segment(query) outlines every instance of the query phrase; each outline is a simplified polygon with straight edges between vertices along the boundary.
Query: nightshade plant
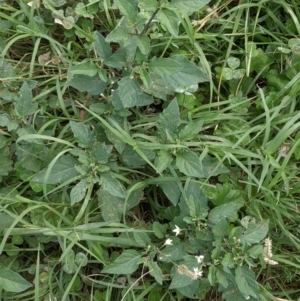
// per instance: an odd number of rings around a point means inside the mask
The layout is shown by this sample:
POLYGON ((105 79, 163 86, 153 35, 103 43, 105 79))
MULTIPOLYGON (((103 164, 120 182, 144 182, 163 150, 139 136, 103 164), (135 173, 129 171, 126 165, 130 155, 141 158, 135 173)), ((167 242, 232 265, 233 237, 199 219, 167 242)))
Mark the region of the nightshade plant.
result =
MULTIPOLYGON (((9 113, 0 113, 1 181, 1 237, 0 252, 3 259, 12 258, 8 266, 0 266, 0 284, 3 300, 22 300, 23 294, 30 300, 108 300, 114 298, 118 300, 205 300, 212 289, 227 301, 264 300, 266 294, 256 277, 260 270, 279 263, 272 256, 272 240, 268 238, 270 221, 258 212, 256 205, 248 204, 251 197, 262 190, 272 198, 271 188, 281 180, 286 183, 287 177, 273 156, 277 148, 299 128, 298 116, 291 111, 287 113, 291 120, 285 125, 286 135, 270 139, 271 121, 275 119, 274 129, 288 118, 277 119, 277 115, 290 105, 289 99, 276 94, 275 70, 269 68, 278 58, 271 59, 254 43, 250 43, 252 64, 245 65, 239 58, 227 55, 223 64, 209 61, 198 40, 212 38, 196 32, 192 25, 192 19, 209 13, 210 0, 106 0, 69 3, 63 0, 49 0, 25 2, 20 0, 18 4, 22 12, 9 5, 3 7, 16 13, 7 18, 5 38, 0 40, 1 101, 9 113), (26 72, 14 67, 11 60, 16 42, 30 38, 32 45, 32 56, 26 64, 26 72), (270 83, 266 90, 268 94, 265 100, 263 90, 255 91, 250 73, 261 74, 266 70, 259 70, 261 61, 265 63, 270 83), (211 70, 216 70, 216 77, 229 91, 227 99, 214 103, 215 81, 211 70), (249 94, 255 92, 260 96, 253 105, 259 116, 249 121, 243 115, 250 110, 249 94), (36 258, 27 261, 17 259, 21 251, 25 257, 33 250, 37 252, 36 258), (253 151, 255 137, 261 142, 266 155, 253 151), (258 162, 262 177, 258 179, 250 167, 258 162), (267 119, 268 126, 265 132, 258 119, 267 119), (9 28, 13 28, 19 35, 9 37, 9 28), (275 175, 275 183, 267 173, 269 167, 275 175), (179 51, 185 42, 189 51, 179 51), (233 177, 240 177, 240 182, 232 182, 233 177)), ((298 60, 299 40, 291 39, 286 48, 279 48, 293 60, 298 60)), ((288 69, 282 76, 290 86, 296 82, 292 68, 288 69)), ((299 159, 295 143, 292 152, 299 159)), ((295 175, 289 170, 288 174, 291 178, 295 175)))

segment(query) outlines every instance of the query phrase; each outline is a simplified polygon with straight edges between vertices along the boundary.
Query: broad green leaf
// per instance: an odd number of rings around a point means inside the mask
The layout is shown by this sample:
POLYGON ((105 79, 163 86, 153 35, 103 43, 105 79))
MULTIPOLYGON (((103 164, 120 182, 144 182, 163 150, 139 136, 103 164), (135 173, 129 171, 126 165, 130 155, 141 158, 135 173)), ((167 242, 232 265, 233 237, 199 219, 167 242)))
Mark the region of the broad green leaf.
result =
POLYGON ((179 108, 176 97, 170 103, 168 106, 159 117, 156 125, 159 132, 164 138, 168 137, 167 134, 166 130, 173 134, 177 134, 178 127, 180 124, 180 119, 179 108))
POLYGON ((198 183, 192 181, 188 183, 184 189, 184 192, 183 197, 188 207, 190 212, 190 216, 193 217, 197 216, 198 217, 205 218, 207 215, 208 209, 207 202, 207 198, 201 190, 198 183))
POLYGON ((125 250, 115 261, 115 262, 109 265, 102 270, 102 273, 116 274, 120 275, 121 274, 129 275, 135 272, 139 266, 139 262, 141 258, 141 253, 137 251, 133 250, 125 250))
POLYGON ((146 91, 148 93, 152 94, 156 97, 163 100, 167 100, 169 94, 170 95, 174 95, 174 88, 170 85, 166 84, 164 80, 158 75, 152 72, 150 73, 148 73, 150 78, 150 81, 149 86, 146 91))
POLYGON ((105 142, 101 143, 99 142, 97 142, 93 144, 93 148, 90 154, 94 158, 101 164, 104 164, 108 163, 108 160, 111 153, 113 149, 113 146, 111 145, 106 145, 105 142))
POLYGON ((237 286, 240 291, 241 292, 247 296, 253 296, 254 298, 258 298, 259 294, 259 290, 258 285, 256 281, 254 272, 251 270, 246 266, 238 266, 235 271, 235 278, 237 286))
POLYGON ((75 256, 75 252, 71 249, 70 251, 69 249, 68 255, 64 257, 63 262, 64 262, 63 266, 63 270, 68 274, 71 274, 75 272, 76 271, 75 256))
POLYGON ((233 79, 233 70, 230 68, 225 67, 225 68, 222 69, 222 77, 224 80, 228 80, 228 81, 233 79))
POLYGON ((218 283, 220 283, 225 289, 228 285, 228 281, 226 275, 222 269, 222 266, 221 268, 220 266, 216 268, 216 276, 218 283))
POLYGON ((166 233, 166 229, 163 225, 158 222, 153 222, 152 228, 155 236, 161 239, 165 237, 166 233))
POLYGON ((249 246, 254 245, 252 244, 258 243, 265 238, 269 230, 269 221, 267 220, 268 221, 263 221, 256 223, 251 221, 246 230, 240 239, 242 243, 246 243, 249 246))
POLYGON ((176 62, 182 66, 181 69, 180 69, 175 72, 161 75, 163 80, 166 84, 171 86, 175 89, 179 87, 188 87, 192 85, 195 85, 199 83, 206 82, 209 80, 208 78, 200 68, 192 62, 185 58, 184 56, 180 55, 174 55, 176 56, 172 56, 173 63, 174 62, 176 62))
POLYGON ((118 8, 124 16, 125 16, 132 21, 136 19, 138 11, 137 6, 138 2, 135 0, 127 1, 129 0, 115 0, 115 2, 118 8))
POLYGON ((157 171, 161 173, 162 172, 167 168, 169 167, 173 160, 173 158, 171 154, 167 151, 165 150, 161 150, 155 158, 154 165, 156 167, 157 171))
POLYGON ((2 79, 8 78, 16 76, 15 75, 14 69, 12 65, 4 59, 2 58, 0 58, 0 78, 4 78, 2 79))
POLYGON ((30 115, 35 113, 38 107, 38 103, 32 103, 32 93, 26 81, 24 81, 21 88, 20 89, 19 95, 15 101, 14 103, 17 116, 26 117, 30 115))
POLYGON ((75 121, 70 121, 70 126, 75 138, 76 138, 79 146, 83 148, 91 148, 95 140, 95 135, 93 131, 91 130, 89 126, 82 123, 74 122, 75 121))
POLYGON ((242 196, 242 191, 237 190, 233 189, 232 185, 229 183, 222 184, 224 185, 218 184, 216 186, 216 197, 212 199, 213 204, 217 206, 224 204, 229 203, 235 200, 237 201, 241 201, 243 202, 244 200, 242 196))
POLYGON ((98 67, 94 64, 89 62, 87 63, 82 63, 75 66, 73 66, 68 70, 70 74, 75 75, 85 75, 91 77, 95 76, 98 72, 98 67))
POLYGON ((82 252, 78 252, 75 257, 75 263, 79 266, 83 267, 87 265, 88 261, 88 260, 87 256, 83 253, 82 252))
POLYGON ((179 151, 177 154, 176 161, 176 165, 183 174, 194 177, 203 178, 203 168, 201 163, 196 153, 193 152, 189 150, 182 150, 184 151, 179 151))
POLYGON ((9 228, 14 221, 15 219, 9 215, 5 213, 1 212, 0 213, 0 228, 1 230, 7 228, 9 228))
POLYGON ((145 93, 142 93, 138 98, 138 100, 136 104, 136 106, 147 106, 153 103, 154 102, 153 98, 149 95, 145 93))
POLYGON ((88 187, 88 184, 86 180, 84 179, 83 179, 72 188, 70 193, 71 205, 72 206, 77 203, 83 200, 86 194, 86 191, 88 187))
POLYGON ((121 156, 121 159, 124 163, 125 164, 130 167, 134 167, 137 168, 147 164, 146 163, 142 157, 136 152, 132 146, 128 145, 127 144, 121 156))
POLYGON ((85 18, 89 18, 93 19, 94 17, 93 15, 87 12, 86 6, 82 2, 78 2, 76 5, 75 9, 75 13, 80 16, 83 16, 85 18))
POLYGON ((187 141, 192 139, 202 130, 203 124, 203 120, 202 120, 195 123, 190 123, 185 126, 179 133, 179 139, 184 140, 182 141, 187 141))
POLYGON ((238 218, 237 213, 238 210, 244 205, 244 201, 239 199, 232 202, 221 205, 212 209, 209 214, 208 219, 212 224, 215 224, 222 219, 225 218, 229 219, 229 221, 234 222, 238 218))
POLYGON ((170 283, 169 289, 176 289, 184 287, 189 285, 194 281, 197 279, 193 279, 193 271, 188 268, 187 266, 183 265, 179 265, 176 269, 174 276, 172 278, 171 285, 170 283))
POLYGON ((132 233, 134 234, 134 239, 141 247, 145 247, 145 248, 151 244, 151 240, 147 234, 142 232, 136 232, 132 233))
POLYGON ((132 65, 136 50, 137 47, 135 43, 133 43, 119 49, 115 52, 113 53, 111 57, 104 62, 107 66, 114 68, 120 69, 126 66, 127 65, 132 65))
POLYGON ((9 174, 13 169, 12 164, 13 166, 13 162, 10 158, 10 155, 9 148, 7 147, 5 148, 0 149, 0 163, 1 161, 0 168, 0 183, 1 181, 1 176, 5 176, 9 174))
POLYGON ((99 207, 101 210, 101 214, 104 220, 107 221, 120 221, 122 216, 124 207, 125 205, 124 203, 125 199, 123 198, 118 197, 111 194, 108 191, 101 189, 97 192, 98 195, 99 207))
POLYGON ((204 177, 208 178, 209 177, 214 176, 225 173, 229 173, 229 169, 224 166, 224 165, 219 163, 219 162, 220 161, 215 158, 211 157, 208 155, 207 154, 201 162, 202 162, 204 177))
POLYGON ((55 184, 62 183, 78 175, 78 171, 77 173, 75 166, 79 162, 69 155, 63 155, 57 160, 52 169, 48 178, 46 179, 45 180, 45 175, 47 171, 47 167, 45 168, 36 175, 32 180, 32 181, 37 182, 41 182, 47 184, 55 184))
POLYGON ((126 190, 122 184, 109 172, 106 172, 101 174, 101 180, 103 189, 108 192, 114 196, 122 198, 125 198, 126 196, 126 190))
POLYGON ((176 206, 179 200, 181 193, 180 189, 177 183, 175 182, 166 182, 159 185, 162 187, 164 193, 174 206, 176 206))
POLYGON ((172 0, 171 3, 172 4, 183 12, 189 15, 190 15, 195 12, 198 11, 210 2, 210 0, 172 0))
POLYGON ((134 107, 138 101, 142 93, 142 91, 138 82, 134 78, 128 77, 123 77, 118 83, 118 90, 119 97, 121 100, 124 108, 134 107))
POLYGON ((151 49, 150 46, 150 41, 148 36, 146 35, 137 35, 136 38, 136 42, 138 47, 142 54, 147 55, 148 55, 151 49))
POLYGON ((237 69, 240 65, 240 60, 237 58, 233 57, 229 57, 227 60, 227 63, 230 68, 234 70, 235 69, 237 69))
POLYGON ((113 144, 115 148, 118 152, 120 155, 123 152, 126 146, 126 143, 118 137, 111 132, 112 131, 106 130, 105 131, 106 135, 108 140, 113 144))
POLYGON ((215 246, 221 246, 222 242, 223 242, 223 238, 229 235, 229 228, 227 222, 225 218, 221 218, 215 225, 213 225, 212 231, 214 235, 215 242, 215 246))
POLYGON ((95 50, 99 58, 105 61, 105 60, 109 59, 112 53, 112 51, 109 44, 106 42, 104 38, 99 31, 95 31, 93 34, 94 40, 94 44, 95 50))
POLYGON ((27 281, 22 277, 18 274, 6 267, 2 266, 0 266, 0 288, 1 288, 9 292, 17 293, 22 292, 31 287, 32 287, 32 284, 27 281))
POLYGON ((86 92, 92 95, 99 95, 104 92, 106 85, 106 83, 100 80, 98 75, 96 75, 92 77, 85 75, 75 75, 72 79, 72 80, 68 82, 68 85, 72 87, 81 92, 86 92))
POLYGON ((149 63, 149 72, 152 72, 157 74, 161 76, 167 76, 165 75, 175 74, 175 73, 180 71, 183 67, 181 63, 179 62, 178 62, 172 58, 155 58, 155 57, 151 59, 149 63))
POLYGON ((182 287, 177 288, 176 290, 182 294, 184 296, 188 298, 188 300, 195 300, 195 298, 197 298, 196 300, 204 300, 205 294, 208 290, 208 283, 205 281, 195 280, 189 285, 182 287))
POLYGON ((161 9, 157 15, 157 18, 161 23, 172 35, 176 37, 178 36, 180 20, 179 16, 173 11, 169 9, 164 8, 162 9, 161 9))
POLYGON ((150 260, 145 262, 145 266, 147 266, 149 268, 150 274, 153 278, 154 277, 157 282, 162 285, 163 278, 163 274, 161 269, 158 265, 157 263, 152 260, 150 260))
POLYGON ((11 117, 6 113, 2 114, 0 114, 0 126, 3 127, 7 127, 8 125, 11 121, 11 117))

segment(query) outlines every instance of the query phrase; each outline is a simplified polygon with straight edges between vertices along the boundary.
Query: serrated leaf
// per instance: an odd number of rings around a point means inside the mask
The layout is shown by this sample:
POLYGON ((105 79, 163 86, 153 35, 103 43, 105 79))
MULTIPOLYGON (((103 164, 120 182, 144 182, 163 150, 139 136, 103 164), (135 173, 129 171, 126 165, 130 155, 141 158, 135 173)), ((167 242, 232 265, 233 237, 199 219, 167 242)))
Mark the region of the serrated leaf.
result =
POLYGON ((152 228, 155 236, 161 239, 165 237, 166 233, 166 228, 161 224, 157 222, 153 222, 152 228))
POLYGON ((130 77, 123 77, 118 83, 118 89, 117 89, 119 97, 121 100, 124 108, 134 107, 138 101, 142 93, 142 91, 138 82, 134 79, 130 77))
POLYGON ((90 94, 91 95, 99 95, 104 92, 106 85, 106 83, 100 80, 98 75, 96 75, 92 77, 85 75, 75 75, 72 79, 72 80, 68 82, 68 85, 72 87, 81 92, 86 92, 90 94))
POLYGON ((216 197, 212 199, 213 204, 217 206, 224 204, 229 203, 235 200, 237 201, 241 201, 243 202, 244 200, 242 196, 242 191, 237 190, 233 189, 232 185, 229 183, 222 184, 224 185, 218 184, 216 186, 216 197))
POLYGON ((86 63, 82 63, 75 66, 73 66, 68 70, 70 74, 75 75, 85 75, 91 77, 95 76, 98 72, 98 68, 95 64, 88 62, 86 63))
POLYGON ((124 205, 125 207, 124 200, 126 199, 118 197, 111 194, 107 191, 106 191, 102 189, 97 191, 99 203, 99 208, 101 208, 101 214, 104 220, 107 221, 120 221, 123 213, 124 205))
POLYGON ((99 31, 96 31, 93 33, 95 50, 99 58, 105 61, 105 60, 109 59, 112 53, 112 51, 109 44, 106 42, 104 38, 99 31))
POLYGON ((149 63, 149 72, 152 72, 157 74, 161 76, 167 76, 165 75, 175 74, 175 73, 180 71, 183 67, 181 63, 179 62, 178 62, 172 58, 155 58, 155 57, 151 59, 149 63))
POLYGON ((21 88, 20 89, 19 95, 16 99, 14 103, 16 112, 18 116, 25 117, 35 113, 38 107, 38 103, 32 103, 32 93, 26 81, 24 81, 21 88))
POLYGON ((115 274, 119 274, 117 275, 124 274, 129 275, 135 272, 139 266, 139 262, 141 258, 140 252, 138 252, 134 250, 125 250, 115 261, 115 262, 110 265, 106 267, 102 270, 102 273, 115 274))
POLYGON ((124 186, 109 172, 104 172, 106 173, 102 173, 101 178, 102 186, 104 190, 117 197, 124 198, 126 197, 126 190, 124 186))
POLYGON ((252 244, 258 243, 263 240, 266 236, 269 230, 269 222, 268 220, 266 221, 262 221, 257 223, 255 222, 251 222, 248 226, 246 230, 240 239, 242 243, 246 243, 249 246, 254 245, 252 244))
POLYGON ((253 296, 254 298, 258 298, 259 292, 259 290, 258 285, 256 281, 254 272, 251 270, 246 266, 238 266, 235 271, 235 278, 237 286, 240 291, 241 292, 247 296, 253 296))
POLYGON ((183 174, 194 177, 203 178, 203 170, 202 165, 196 153, 193 152, 189 150, 185 150, 177 153, 176 161, 176 165, 183 174))
POLYGON ((107 66, 114 68, 120 69, 124 67, 128 64, 132 65, 132 62, 136 52, 136 47, 137 49, 136 43, 131 43, 133 44, 126 45, 126 46, 119 49, 112 54, 111 57, 104 62, 107 66))
POLYGON ((162 25, 166 27, 166 28, 172 35, 176 37, 178 36, 180 20, 179 16, 173 11, 169 9, 164 8, 162 9, 161 9, 157 15, 157 19, 161 22, 162 25))
POLYGON ((142 247, 146 247, 145 248, 151 244, 151 240, 147 234, 142 232, 134 232, 133 235, 134 233, 134 238, 137 243, 142 247))
POLYGON ((184 191, 183 197, 189 209, 190 215, 192 217, 199 216, 197 217, 205 218, 207 215, 208 210, 207 203, 207 198, 201 190, 198 183, 194 182, 190 182, 185 186, 184 191))
POLYGON ((159 132, 164 138, 167 138, 168 136, 166 131, 168 131, 173 134, 176 134, 181 121, 180 120, 179 108, 176 97, 170 103, 168 106, 159 117, 156 125, 159 132))
POLYGON ((156 282, 157 282, 162 285, 163 278, 163 274, 161 269, 160 268, 157 263, 152 260, 145 262, 145 267, 146 265, 149 269, 150 275, 155 278, 156 282))
POLYGON ((88 187, 88 184, 86 180, 84 179, 83 179, 72 188, 70 193, 71 205, 72 206, 77 203, 83 200, 86 194, 86 191, 88 187))
POLYGON ((203 124, 203 120, 202 120, 195 123, 191 123, 186 125, 179 133, 179 139, 184 140, 182 141, 187 141, 192 139, 202 130, 203 124))
POLYGON ((183 12, 184 12, 189 15, 199 10, 209 3, 211 1, 209 0, 172 0, 172 2, 171 2, 174 6, 178 8, 183 12))
POLYGON ((212 224, 216 224, 219 221, 224 218, 226 218, 233 222, 237 219, 237 211, 244 205, 244 201, 242 200, 235 200, 235 201, 225 204, 219 206, 212 209, 209 214, 208 219, 212 224))
POLYGON ((137 1, 135 0, 127 1, 129 0, 115 0, 116 4, 118 8, 124 16, 128 17, 128 19, 132 20, 132 21, 136 19, 138 11, 137 8, 137 1))
POLYGON ((136 38, 136 42, 138 47, 142 54, 147 55, 149 54, 150 50, 150 40, 148 36, 146 35, 137 35, 136 38))
POLYGON ((70 126, 75 138, 76 138, 79 146, 83 148, 91 148, 95 139, 95 135, 93 131, 91 130, 89 126, 82 123, 74 122, 75 121, 70 121, 70 126))
POLYGON ((174 55, 176 56, 172 56, 172 60, 178 63, 182 66, 182 68, 171 74, 165 74, 162 78, 164 82, 168 85, 172 86, 175 89, 179 87, 188 87, 192 85, 197 85, 198 83, 207 82, 209 79, 199 67, 181 55, 174 55))
POLYGON ((155 157, 154 166, 156 167, 157 171, 161 173, 162 172, 167 168, 169 167, 173 160, 173 158, 171 154, 167 151, 165 150, 161 150, 157 156, 155 157))
POLYGON ((105 142, 101 143, 99 142, 97 142, 93 144, 93 148, 91 152, 91 156, 97 160, 100 164, 104 164, 108 163, 108 160, 111 153, 113 149, 113 146, 111 145, 106 145, 105 142))
POLYGON ((45 180, 45 175, 47 171, 48 168, 45 168, 36 175, 32 180, 32 181, 37 182, 41 182, 47 184, 55 184, 62 183, 78 175, 78 173, 75 167, 77 163, 79 162, 69 155, 63 155, 57 160, 52 169, 48 178, 46 179, 45 180))
POLYGON ((0 288, 1 288, 9 292, 11 292, 15 293, 22 292, 31 287, 32 287, 32 284, 27 281, 21 276, 8 268, 3 266, 0 266, 0 288))

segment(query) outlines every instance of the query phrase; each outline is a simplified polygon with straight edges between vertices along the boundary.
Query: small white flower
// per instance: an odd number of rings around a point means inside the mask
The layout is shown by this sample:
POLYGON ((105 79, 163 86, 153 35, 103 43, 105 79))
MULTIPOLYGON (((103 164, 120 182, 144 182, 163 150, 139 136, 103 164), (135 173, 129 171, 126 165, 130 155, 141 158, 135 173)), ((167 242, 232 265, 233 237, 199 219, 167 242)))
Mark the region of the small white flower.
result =
POLYGON ((193 268, 195 277, 198 278, 198 277, 202 277, 203 273, 203 271, 202 271, 197 268, 193 268))
POLYGON ((198 260, 197 261, 199 264, 202 263, 202 262, 204 258, 204 256, 202 255, 198 256, 196 256, 194 257, 198 260))
POLYGON ((164 245, 172 245, 172 239, 169 238, 165 241, 164 245))
POLYGON ((176 229, 172 230, 173 233, 174 231, 176 236, 180 234, 181 229, 176 225, 175 224, 175 228, 176 229))

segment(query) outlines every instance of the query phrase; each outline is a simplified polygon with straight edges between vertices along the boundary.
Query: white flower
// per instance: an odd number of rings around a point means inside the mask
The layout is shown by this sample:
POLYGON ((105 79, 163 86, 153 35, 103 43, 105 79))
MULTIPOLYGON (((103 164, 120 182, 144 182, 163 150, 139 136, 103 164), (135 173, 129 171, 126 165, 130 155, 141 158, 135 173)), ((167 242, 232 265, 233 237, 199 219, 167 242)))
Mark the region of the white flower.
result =
POLYGON ((175 224, 175 228, 176 229, 172 230, 173 233, 174 231, 176 236, 180 234, 181 229, 176 225, 175 224))
POLYGON ((172 245, 172 239, 169 238, 165 241, 164 245, 172 245))
POLYGON ((202 277, 203 273, 203 271, 202 271, 197 268, 193 268, 195 277, 197 280, 198 277, 202 277))
POLYGON ((197 261, 199 264, 202 263, 202 262, 204 258, 204 256, 202 255, 198 256, 196 256, 194 257, 198 260, 197 261))

